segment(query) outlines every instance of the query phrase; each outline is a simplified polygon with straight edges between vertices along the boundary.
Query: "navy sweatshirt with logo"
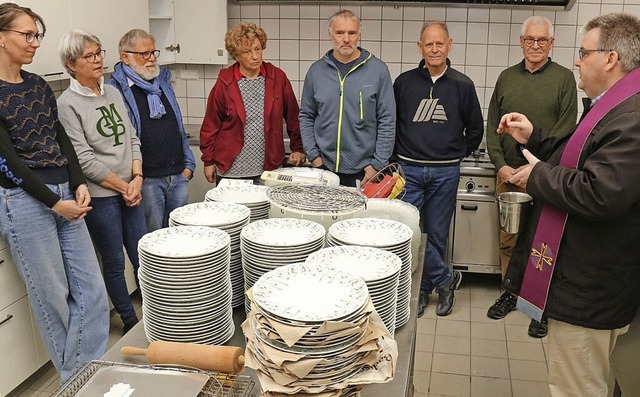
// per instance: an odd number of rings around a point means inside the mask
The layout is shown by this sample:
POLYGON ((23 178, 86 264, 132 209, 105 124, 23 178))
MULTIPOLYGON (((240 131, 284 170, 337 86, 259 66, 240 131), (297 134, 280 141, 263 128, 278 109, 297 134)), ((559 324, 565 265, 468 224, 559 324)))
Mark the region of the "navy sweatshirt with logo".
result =
POLYGON ((418 67, 403 73, 395 80, 394 86, 397 114, 395 154, 399 159, 407 163, 417 165, 450 165, 467 156, 479 146, 484 132, 481 108, 473 82, 465 75, 450 67, 450 62, 447 58, 447 70, 434 84, 428 70, 425 66, 425 60, 421 61, 418 67))

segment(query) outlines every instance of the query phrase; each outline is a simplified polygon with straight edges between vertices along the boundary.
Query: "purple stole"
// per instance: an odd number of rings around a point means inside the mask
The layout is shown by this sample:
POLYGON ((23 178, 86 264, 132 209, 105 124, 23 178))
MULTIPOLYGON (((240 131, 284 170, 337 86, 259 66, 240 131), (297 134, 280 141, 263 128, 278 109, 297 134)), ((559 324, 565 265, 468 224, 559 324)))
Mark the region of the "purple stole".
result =
MULTIPOLYGON (((517 309, 540 322, 546 305, 548 293, 557 256, 567 220, 568 214, 548 203, 544 203, 534 237, 517 303, 517 309)), ((640 67, 629 73, 613 85, 595 104, 580 123, 570 138, 561 156, 560 165, 572 169, 577 168, 579 159, 585 143, 592 130, 609 111, 622 102, 640 91, 640 67)))

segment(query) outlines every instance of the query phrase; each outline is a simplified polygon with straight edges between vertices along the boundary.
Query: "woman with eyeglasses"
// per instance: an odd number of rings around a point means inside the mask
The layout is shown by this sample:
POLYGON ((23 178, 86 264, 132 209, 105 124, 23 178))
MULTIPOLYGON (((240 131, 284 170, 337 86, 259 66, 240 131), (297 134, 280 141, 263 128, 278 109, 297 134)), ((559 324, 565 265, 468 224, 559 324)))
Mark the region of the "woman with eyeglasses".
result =
POLYGON ((92 34, 77 30, 64 34, 60 41, 59 54, 63 65, 71 77, 69 86, 58 99, 60 119, 74 146, 91 194, 93 210, 86 216, 87 227, 101 258, 103 276, 109 296, 124 325, 123 333, 127 332, 139 321, 126 286, 124 245, 136 276, 139 265, 138 252, 138 241, 147 231, 144 212, 141 206, 142 170, 142 158, 139 140, 131 123, 123 100, 118 90, 104 82, 103 65, 105 52, 102 48, 99 38, 92 34))
POLYGON ((289 162, 297 166, 305 162, 306 158, 303 149, 298 120, 299 107, 289 79, 282 70, 267 62, 263 62, 263 51, 266 47, 267 37, 263 29, 252 23, 241 23, 231 28, 225 35, 225 45, 229 55, 237 61, 229 67, 220 71, 216 82, 209 95, 206 111, 200 133, 200 142, 205 177, 210 183, 214 183, 218 177, 259 180, 262 172, 280 167, 285 162, 285 150, 283 132, 283 118, 286 122, 292 153, 289 157, 289 162))
POLYGON ((73 146, 58 118, 58 110, 54 93, 41 77, 23 70, 23 66, 31 63, 44 37, 45 27, 43 19, 29 8, 10 3, 2 3, 0 7, 0 233, 11 252, 14 263, 27 288, 30 304, 46 348, 62 382, 66 381, 84 362, 97 359, 105 352, 109 330, 109 310, 107 296, 94 250, 83 218, 91 211, 90 194, 73 146))

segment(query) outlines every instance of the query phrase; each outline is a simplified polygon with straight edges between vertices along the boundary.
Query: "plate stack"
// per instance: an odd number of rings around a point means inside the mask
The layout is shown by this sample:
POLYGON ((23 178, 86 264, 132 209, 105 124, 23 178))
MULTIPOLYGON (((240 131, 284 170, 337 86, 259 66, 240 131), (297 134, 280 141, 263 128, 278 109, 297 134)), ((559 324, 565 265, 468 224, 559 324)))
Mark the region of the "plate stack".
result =
POLYGON ((230 237, 230 273, 232 288, 232 307, 237 307, 243 304, 244 300, 244 277, 242 267, 240 244, 240 235, 241 229, 249 223, 250 211, 246 206, 239 204, 223 202, 202 202, 185 205, 170 212, 169 226, 200 226, 215 227, 226 232, 230 237))
POLYGON ((231 299, 232 293, 229 270, 230 250, 230 236, 225 232, 214 228, 193 226, 180 226, 161 229, 147 234, 140 239, 138 247, 140 266, 138 274, 143 298, 143 312, 145 333, 149 341, 159 340, 208 344, 222 344, 232 337, 235 330, 232 315, 231 299))
MULTIPOLYGON (((322 263, 296 263, 276 269, 260 277, 250 293, 253 299, 252 310, 243 326, 247 342, 247 365, 256 370, 265 392, 314 393, 340 391, 339 396, 353 395, 358 390, 353 387, 363 383, 363 375, 369 369, 374 370, 368 376, 377 377, 377 382, 388 381, 389 369, 383 364, 374 369, 372 364, 381 362, 380 355, 392 357, 388 349, 395 344, 373 310, 365 282, 360 278, 322 263)), ((376 381, 368 378, 366 384, 376 381)))
POLYGON ((335 246, 324 248, 311 254, 307 259, 306 263, 320 263, 329 265, 363 279, 366 284, 374 306, 390 334, 394 335, 395 328, 398 284, 402 261, 396 254, 376 248, 359 246, 335 246))
MULTIPOLYGON (((313 221, 291 218, 275 218, 256 221, 244 227, 241 232, 241 240, 242 264, 244 272, 244 289, 249 290, 264 273, 287 264, 295 263, 304 261, 309 254, 320 249, 324 246, 325 230, 323 226, 313 221)), ((245 311, 250 312, 250 302, 245 299, 245 311)))
POLYGON ((337 222, 329 228, 327 236, 327 246, 357 245, 373 247, 392 252, 399 256, 402 262, 397 292, 396 318, 395 325, 396 329, 402 326, 408 322, 410 313, 411 273, 411 265, 412 261, 411 248, 412 231, 410 227, 402 223, 392 220, 373 218, 355 218, 337 222))
POLYGON ((236 185, 228 185, 221 187, 214 188, 208 191, 205 196, 205 202, 213 201, 222 202, 228 202, 242 204, 249 208, 251 213, 250 218, 250 223, 260 219, 267 219, 269 215, 270 203, 266 193, 269 187, 258 185, 242 184, 236 185))

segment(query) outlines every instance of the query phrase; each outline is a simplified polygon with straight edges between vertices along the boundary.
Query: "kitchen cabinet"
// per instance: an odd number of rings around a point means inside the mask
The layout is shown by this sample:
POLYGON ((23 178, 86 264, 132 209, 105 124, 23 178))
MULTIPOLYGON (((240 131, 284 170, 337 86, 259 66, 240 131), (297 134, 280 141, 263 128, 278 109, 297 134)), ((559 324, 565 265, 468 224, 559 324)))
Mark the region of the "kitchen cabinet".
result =
POLYGON ((102 48, 106 50, 106 58, 104 62, 105 72, 112 73, 114 64, 119 60, 118 45, 119 40, 125 32, 133 28, 148 30, 149 24, 147 3, 143 1, 113 0, 106 2, 95 0, 20 0, 15 2, 23 6, 29 7, 43 18, 47 27, 45 38, 34 59, 33 63, 25 66, 25 70, 39 74, 47 81, 65 79, 69 77, 61 63, 58 53, 59 41, 63 34, 73 29, 80 29, 96 35, 101 40, 102 48))
POLYGON ((161 52, 158 62, 162 64, 182 63, 191 64, 228 64, 228 58, 224 43, 224 38, 227 28, 227 0, 148 0, 149 30, 156 38, 156 46, 161 52))

